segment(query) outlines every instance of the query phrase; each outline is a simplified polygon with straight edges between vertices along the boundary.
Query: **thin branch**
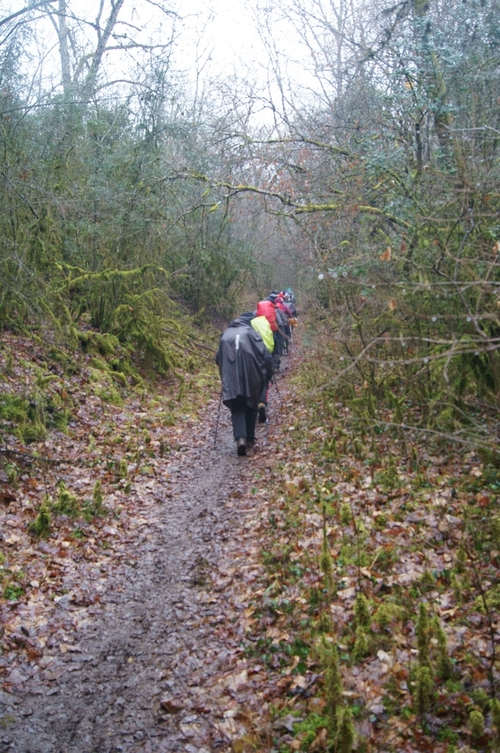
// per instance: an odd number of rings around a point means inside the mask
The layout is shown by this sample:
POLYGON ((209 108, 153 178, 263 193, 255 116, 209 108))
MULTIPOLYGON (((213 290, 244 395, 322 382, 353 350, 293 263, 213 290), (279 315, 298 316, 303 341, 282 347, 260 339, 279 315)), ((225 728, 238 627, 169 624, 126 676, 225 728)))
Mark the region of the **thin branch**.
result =
POLYGON ((43 7, 58 1, 56 0, 42 0, 39 2, 26 6, 22 9, 10 15, 5 18, 0 20, 0 27, 6 24, 22 15, 30 12, 39 8, 43 7))

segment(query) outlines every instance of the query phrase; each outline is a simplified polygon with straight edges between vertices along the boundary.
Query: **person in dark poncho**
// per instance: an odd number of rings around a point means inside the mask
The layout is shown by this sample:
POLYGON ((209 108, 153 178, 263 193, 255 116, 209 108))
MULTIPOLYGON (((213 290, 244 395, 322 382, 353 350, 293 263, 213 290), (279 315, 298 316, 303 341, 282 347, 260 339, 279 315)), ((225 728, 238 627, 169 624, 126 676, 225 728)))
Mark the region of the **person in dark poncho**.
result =
POLYGON ((230 409, 234 435, 237 445, 237 453, 241 456, 246 455, 247 447, 252 445, 255 440, 255 428, 259 399, 272 374, 272 362, 270 348, 272 349, 272 335, 266 320, 264 322, 269 331, 271 343, 264 343, 264 335, 260 334, 252 324, 255 319, 253 313, 248 313, 232 321, 221 336, 216 359, 222 383, 222 402, 230 409))

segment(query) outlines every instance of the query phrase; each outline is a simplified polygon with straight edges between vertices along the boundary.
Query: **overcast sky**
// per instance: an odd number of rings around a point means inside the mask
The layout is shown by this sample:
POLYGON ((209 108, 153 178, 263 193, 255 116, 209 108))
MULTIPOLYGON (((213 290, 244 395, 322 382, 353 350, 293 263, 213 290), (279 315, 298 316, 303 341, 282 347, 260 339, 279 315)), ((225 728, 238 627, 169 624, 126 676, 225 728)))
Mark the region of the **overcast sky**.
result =
MULTIPOLYGON (((258 68, 267 68, 267 54, 256 29, 252 10, 256 3, 251 0, 188 0, 180 5, 180 12, 187 17, 183 24, 183 38, 199 44, 198 49, 205 49, 211 53, 211 70, 217 74, 226 72, 231 74, 234 70, 243 74, 250 70, 256 73, 258 68)), ((182 46, 177 52, 181 58, 190 51, 182 46)), ((191 49, 190 54, 196 54, 195 49, 191 49)))
MULTIPOLYGON (((173 51, 174 68, 183 70, 191 81, 231 78, 235 72, 240 82, 257 81, 265 88, 268 81, 268 54, 256 27, 257 6, 263 0, 170 0, 169 7, 177 11, 179 20, 175 21, 176 34, 173 51)), ((169 42, 172 25, 172 17, 165 16, 155 9, 155 2, 144 0, 127 0, 121 12, 115 30, 122 38, 157 44, 169 42)), ((54 27, 41 8, 37 13, 34 30, 36 35, 31 59, 33 67, 34 88, 56 91, 61 80, 57 38, 54 27)), ((78 30, 80 49, 95 50, 96 40, 93 24, 98 14, 99 0, 68 0, 69 26, 78 30)), ((106 57, 106 64, 117 72, 125 74, 133 56, 115 52, 106 57)), ((27 0, 0 0, 0 19, 26 7, 27 0)), ((289 49, 293 49, 293 33, 291 29, 284 29, 282 22, 279 28, 273 31, 289 49)), ((109 14, 109 0, 105 0, 102 24, 109 14)), ((277 1, 269 7, 280 8, 277 1)), ((55 1, 50 7, 54 10, 58 7, 55 1)))

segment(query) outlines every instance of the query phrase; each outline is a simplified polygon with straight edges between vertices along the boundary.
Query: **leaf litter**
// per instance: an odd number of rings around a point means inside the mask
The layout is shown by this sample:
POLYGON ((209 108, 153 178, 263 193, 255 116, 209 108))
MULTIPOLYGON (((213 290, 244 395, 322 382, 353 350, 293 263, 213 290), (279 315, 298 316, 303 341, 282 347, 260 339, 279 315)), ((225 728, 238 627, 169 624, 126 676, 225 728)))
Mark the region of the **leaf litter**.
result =
MULTIPOLYGON (((118 406, 89 390, 84 358, 75 377, 62 376, 50 385, 73 404, 67 431, 50 430, 36 441, 26 442, 9 422, 4 426, 0 509, 1 559, 0 750, 31 753, 109 751, 232 750, 234 740, 252 741, 249 719, 251 705, 259 704, 264 676, 258 664, 248 660, 243 647, 245 596, 264 570, 257 560, 258 543, 249 539, 244 520, 257 502, 248 489, 259 451, 242 463, 234 451, 227 415, 221 415, 217 448, 213 444, 218 388, 215 370, 208 380, 212 395, 207 399, 206 378, 200 391, 195 376, 183 375, 188 400, 176 405, 177 383, 168 381, 151 391, 130 389, 118 406), (46 522, 35 531, 33 524, 46 508, 46 522)), ((5 367, 8 352, 17 354, 13 364, 4 370, 4 386, 15 395, 21 370, 24 394, 29 394, 45 356, 31 341, 12 338, 0 353, 5 367)))
POLYGON ((5 442, 10 451, 0 479, 3 569, 0 750, 33 751, 249 751, 336 750, 326 656, 336 647, 342 692, 336 710, 349 708, 354 726, 353 748, 360 751, 489 750, 499 743, 494 699, 498 681, 500 523, 496 511, 499 481, 495 471, 470 452, 465 458, 440 447, 422 447, 409 435, 410 452, 390 433, 380 437, 375 460, 349 445, 350 415, 341 403, 322 405, 302 400, 300 380, 280 379, 281 402, 274 397, 267 437, 263 426, 254 457, 236 459, 227 416, 222 412, 218 446, 211 447, 217 406, 216 384, 209 400, 193 391, 193 410, 166 422, 157 405, 168 402, 171 417, 173 386, 165 384, 163 395, 130 395, 120 407, 89 394, 84 377, 62 388, 79 407, 67 433, 51 431, 36 447, 40 461, 29 461, 33 448, 8 435, 5 442), (27 529, 45 497, 61 500, 60 480, 90 515, 59 514, 49 536, 36 538, 27 529), (92 502, 97 480, 103 487, 102 511, 92 502), (422 667, 428 668, 432 683, 423 696, 422 667), (331 573, 321 565, 329 553, 331 573), (337 453, 331 438, 345 449, 337 453))

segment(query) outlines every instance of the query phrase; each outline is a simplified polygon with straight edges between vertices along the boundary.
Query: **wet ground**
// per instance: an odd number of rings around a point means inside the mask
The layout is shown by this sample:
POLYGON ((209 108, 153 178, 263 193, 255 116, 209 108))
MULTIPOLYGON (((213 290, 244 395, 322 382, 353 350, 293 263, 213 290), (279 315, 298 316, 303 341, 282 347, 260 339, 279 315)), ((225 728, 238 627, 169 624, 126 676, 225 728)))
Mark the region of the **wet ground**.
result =
MULTIPOLYGON (((9 668, 0 695, 0 750, 18 753, 146 753, 154 751, 225 751, 247 729, 240 709, 253 674, 258 675, 245 656, 241 641, 245 602, 235 595, 234 584, 239 580, 252 588, 252 556, 259 544, 245 536, 245 520, 259 502, 248 492, 260 458, 269 453, 265 427, 260 425, 254 457, 237 458, 227 410, 222 408, 216 448, 213 441, 217 402, 212 400, 203 425, 194 428, 181 450, 165 461, 165 474, 156 475, 155 485, 144 490, 144 504, 127 541, 127 558, 102 564, 92 573, 82 571, 82 579, 93 577, 102 587, 99 601, 85 605, 62 596, 54 605, 59 627, 45 643, 42 657, 24 650, 9 668), (246 565, 239 569, 238 562, 244 555, 246 565)), ((32 630, 21 626, 16 639, 30 644, 32 630)))

